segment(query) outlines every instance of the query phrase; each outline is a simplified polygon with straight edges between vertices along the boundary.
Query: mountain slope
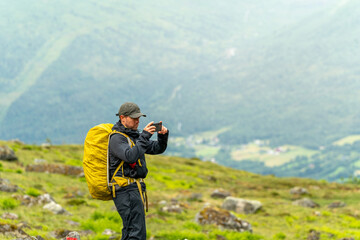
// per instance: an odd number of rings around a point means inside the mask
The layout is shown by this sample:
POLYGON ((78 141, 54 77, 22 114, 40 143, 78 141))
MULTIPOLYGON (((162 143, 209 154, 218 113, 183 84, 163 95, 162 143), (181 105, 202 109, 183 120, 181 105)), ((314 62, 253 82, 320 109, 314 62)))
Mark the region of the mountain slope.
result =
MULTIPOLYGON (((159 239, 218 239, 218 235, 225 237, 229 240, 242 239, 299 239, 306 238, 312 228, 323 236, 331 236, 336 239, 347 237, 356 239, 360 237, 359 222, 359 185, 343 184, 296 178, 277 178, 273 176, 263 176, 232 169, 195 159, 161 156, 148 156, 149 175, 146 180, 150 205, 147 221, 148 237, 159 239), (250 234, 218 229, 215 225, 198 225, 194 220, 197 213, 207 204, 220 208, 224 200, 210 197, 215 189, 222 189, 229 192, 234 197, 261 201, 262 209, 254 214, 249 215, 233 213, 238 217, 251 223, 254 233, 250 234), (296 206, 292 202, 304 196, 290 194, 290 189, 296 186, 305 188, 309 191, 306 196, 321 205, 315 209, 296 206), (169 212, 161 210, 164 205, 160 201, 166 201, 166 206, 174 202, 181 206, 182 212, 169 212), (336 201, 345 202, 345 207, 329 209, 328 205, 336 201)), ((6 179, 12 184, 17 184, 21 188, 15 193, 2 192, 0 196, 0 213, 8 212, 15 213, 20 217, 16 220, 0 219, 0 225, 9 224, 15 225, 26 222, 29 227, 23 230, 33 236, 39 235, 46 239, 54 239, 51 234, 71 229, 82 233, 81 239, 106 239, 110 237, 103 234, 106 228, 116 232, 115 236, 119 238, 122 223, 118 213, 112 209, 114 203, 90 199, 84 178, 43 172, 31 172, 25 170, 27 166, 35 164, 56 164, 62 166, 82 166, 83 147, 78 145, 70 145, 43 147, 10 142, 0 142, 13 148, 19 158, 18 162, 0 162, 0 178, 6 179), (64 214, 56 215, 44 209, 42 205, 26 206, 15 200, 15 196, 34 195, 49 193, 55 201, 67 210, 71 215, 64 214), (89 235, 85 235, 86 229, 89 235)), ((11 236, 0 235, 1 239, 12 239, 11 236)))
POLYGON ((350 51, 357 48, 355 25, 358 19, 357 11, 359 4, 355 1, 349 1, 339 7, 335 1, 290 3, 279 0, 274 2, 264 1, 255 3, 232 1, 225 3, 210 1, 192 2, 162 1, 155 3, 140 1, 129 3, 110 1, 103 3, 93 1, 81 2, 64 1, 54 4, 36 4, 29 6, 22 2, 13 3, 7 2, 11 7, 4 11, 3 19, 17 11, 4 26, 10 34, 0 36, 5 45, 12 45, 5 52, 0 70, 1 103, 0 118, 0 135, 2 139, 18 138, 27 142, 41 142, 48 138, 56 143, 69 142, 81 143, 88 129, 99 122, 115 122, 114 114, 123 101, 136 101, 149 116, 145 121, 164 120, 175 135, 185 135, 193 133, 230 127, 220 138, 224 144, 245 143, 254 139, 269 139, 273 145, 286 143, 297 144, 314 148, 339 138, 359 131, 359 110, 353 107, 358 100, 357 90, 360 84, 356 77, 356 64, 358 56, 350 51), (21 59, 13 49, 18 48, 25 54, 21 59), (33 14, 20 15, 29 8, 33 10, 33 14))

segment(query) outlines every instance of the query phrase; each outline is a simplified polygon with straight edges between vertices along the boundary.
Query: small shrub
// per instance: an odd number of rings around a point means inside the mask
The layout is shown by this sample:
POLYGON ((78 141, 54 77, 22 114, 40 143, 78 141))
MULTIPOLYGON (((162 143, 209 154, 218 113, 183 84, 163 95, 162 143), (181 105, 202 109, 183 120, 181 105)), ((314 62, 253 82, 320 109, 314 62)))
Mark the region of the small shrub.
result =
POLYGON ((87 202, 85 200, 81 199, 72 199, 68 201, 67 202, 66 204, 68 205, 75 206, 83 205, 87 205, 87 202))
POLYGON ((184 228, 186 229, 198 231, 198 232, 201 231, 201 226, 193 222, 185 222, 183 225, 184 228))
POLYGON ((275 234, 273 237, 274 240, 282 240, 286 239, 286 235, 284 233, 280 232, 280 233, 275 234))
POLYGON ((96 211, 91 215, 91 219, 96 220, 102 219, 105 218, 105 215, 97 211, 96 211))
POLYGON ((35 189, 42 190, 43 190, 43 185, 41 184, 36 184, 33 186, 35 189))
POLYGON ((306 216, 306 221, 309 222, 314 222, 318 219, 314 216, 306 216))
POLYGON ((37 197, 41 195, 41 194, 37 189, 33 188, 29 188, 26 192, 26 194, 30 196, 37 197))
POLYGON ((0 203, 1 209, 6 210, 10 210, 14 209, 21 204, 20 203, 20 202, 16 200, 11 198, 6 198, 8 199, 4 199, 0 201, 0 203))
POLYGON ((86 182, 86 178, 84 177, 80 177, 79 180, 81 182, 86 182))
POLYGON ((270 194, 271 196, 276 197, 280 195, 278 192, 272 191, 270 194))

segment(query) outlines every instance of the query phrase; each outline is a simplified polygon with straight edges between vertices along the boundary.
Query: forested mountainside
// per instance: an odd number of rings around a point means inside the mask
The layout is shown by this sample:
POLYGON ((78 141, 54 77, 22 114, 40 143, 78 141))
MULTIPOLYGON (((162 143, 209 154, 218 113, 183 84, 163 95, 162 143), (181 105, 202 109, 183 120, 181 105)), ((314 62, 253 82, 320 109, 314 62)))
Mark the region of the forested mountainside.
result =
POLYGON ((102 122, 116 122, 115 113, 123 101, 136 101, 149 116, 144 122, 163 120, 171 130, 172 136, 184 136, 198 132, 228 128, 219 137, 223 144, 241 144, 257 139, 267 139, 274 145, 287 143, 316 148, 340 138, 360 131, 360 109, 355 107, 359 100, 358 90, 360 86, 357 65, 359 61, 358 46, 359 3, 355 1, 297 1, 290 3, 284 0, 251 2, 245 1, 229 1, 222 3, 215 1, 165 1, 149 2, 145 1, 127 2, 110 1, 102 2, 95 1, 77 2, 69 1, 53 2, 45 1, 33 3, 22 1, 1 1, 0 64, 0 139, 18 138, 26 142, 42 142, 48 139, 55 143, 81 143, 90 127, 102 122))

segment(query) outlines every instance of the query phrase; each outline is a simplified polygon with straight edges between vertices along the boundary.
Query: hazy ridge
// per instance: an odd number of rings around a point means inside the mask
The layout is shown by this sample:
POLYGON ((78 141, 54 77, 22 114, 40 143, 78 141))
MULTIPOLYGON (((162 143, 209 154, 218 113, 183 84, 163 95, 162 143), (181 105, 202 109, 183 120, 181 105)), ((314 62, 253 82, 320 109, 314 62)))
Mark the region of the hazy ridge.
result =
MULTIPOLYGON (((183 137, 226 128, 218 137, 222 148, 217 155, 219 161, 231 160, 229 148, 236 145, 246 144, 257 139, 268 141, 272 147, 288 144, 297 145, 317 150, 322 146, 330 146, 334 141, 360 132, 360 111, 358 107, 360 83, 358 65, 359 32, 358 28, 360 4, 356 0, 342 1, 293 1, 278 0, 253 2, 243 1, 228 1, 224 3, 213 1, 159 1, 152 3, 146 1, 128 2, 108 1, 103 3, 92 1, 82 2, 64 1, 53 3, 46 1, 31 3, 24 1, 3 1, 0 6, 0 53, 0 139, 19 139, 28 143, 41 143, 47 139, 55 143, 82 143, 89 128, 99 123, 116 121, 114 114, 123 101, 136 101, 149 116, 141 125, 153 120, 163 120, 171 131, 171 137, 183 137)), ((177 149, 185 156, 187 150, 177 149)))

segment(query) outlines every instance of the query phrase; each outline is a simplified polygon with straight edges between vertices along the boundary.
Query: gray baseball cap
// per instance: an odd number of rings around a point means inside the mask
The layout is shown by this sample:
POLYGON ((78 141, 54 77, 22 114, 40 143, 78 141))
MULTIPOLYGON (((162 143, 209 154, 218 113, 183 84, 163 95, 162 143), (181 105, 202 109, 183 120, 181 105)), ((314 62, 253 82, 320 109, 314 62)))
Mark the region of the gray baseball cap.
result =
POLYGON ((146 115, 142 113, 141 113, 140 109, 137 104, 131 102, 127 102, 121 105, 119 110, 116 116, 125 115, 123 116, 128 116, 132 118, 136 118, 141 117, 141 116, 146 117, 146 115))

